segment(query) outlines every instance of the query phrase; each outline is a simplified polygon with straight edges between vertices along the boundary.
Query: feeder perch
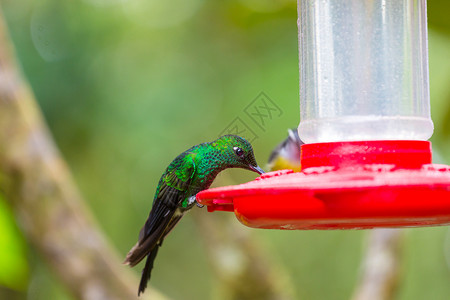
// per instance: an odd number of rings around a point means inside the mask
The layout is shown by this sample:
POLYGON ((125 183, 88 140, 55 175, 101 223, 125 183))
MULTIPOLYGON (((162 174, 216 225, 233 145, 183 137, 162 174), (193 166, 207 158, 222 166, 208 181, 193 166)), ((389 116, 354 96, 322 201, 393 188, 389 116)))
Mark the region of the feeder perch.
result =
POLYGON ((298 130, 301 138, 305 143, 301 148, 302 173, 285 170, 264 174, 255 180, 241 185, 209 189, 198 194, 197 201, 207 206, 209 211, 232 211, 242 223, 250 227, 284 229, 361 229, 381 227, 411 227, 445 225, 450 224, 450 166, 432 164, 431 144, 427 141, 432 135, 433 125, 430 115, 426 15, 426 0, 299 0, 300 111, 301 119, 298 130))

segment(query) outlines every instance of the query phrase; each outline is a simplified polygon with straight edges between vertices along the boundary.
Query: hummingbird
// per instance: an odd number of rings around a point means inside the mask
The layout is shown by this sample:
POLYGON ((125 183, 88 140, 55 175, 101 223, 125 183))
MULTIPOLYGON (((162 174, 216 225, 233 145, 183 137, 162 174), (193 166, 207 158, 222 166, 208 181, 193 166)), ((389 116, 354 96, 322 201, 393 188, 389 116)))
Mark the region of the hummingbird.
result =
POLYGON ((304 144, 299 137, 298 132, 296 128, 292 129, 288 129, 288 137, 277 146, 272 152, 269 157, 267 165, 270 171, 273 171, 285 169, 291 169, 296 172, 300 172, 301 170, 300 155, 301 151, 300 147, 304 144))
POLYGON ((139 235, 138 242, 127 254, 124 264, 134 266, 147 257, 139 285, 138 296, 144 292, 150 279, 153 266, 157 253, 165 238, 186 212, 195 205, 202 207, 196 200, 196 193, 209 188, 218 173, 228 168, 242 168, 261 174, 265 173, 257 164, 251 144, 244 138, 234 135, 224 135, 213 141, 196 145, 182 153, 173 160, 162 175, 157 186, 151 211, 139 235))

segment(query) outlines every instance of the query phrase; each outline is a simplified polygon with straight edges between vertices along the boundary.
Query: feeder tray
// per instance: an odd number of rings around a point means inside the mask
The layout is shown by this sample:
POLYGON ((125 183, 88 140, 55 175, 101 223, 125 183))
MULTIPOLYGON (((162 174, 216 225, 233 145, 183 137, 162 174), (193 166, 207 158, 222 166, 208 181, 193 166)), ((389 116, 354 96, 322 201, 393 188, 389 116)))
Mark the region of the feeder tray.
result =
POLYGON ((411 227, 445 225, 450 224, 450 166, 431 164, 431 144, 426 141, 365 141, 361 142, 341 142, 306 144, 302 146, 301 159, 303 171, 295 174, 291 169, 267 173, 262 175, 254 181, 239 185, 209 189, 201 192, 197 196, 197 201, 207 206, 208 211, 233 211, 241 223, 250 227, 272 229, 366 229, 382 227, 411 227))

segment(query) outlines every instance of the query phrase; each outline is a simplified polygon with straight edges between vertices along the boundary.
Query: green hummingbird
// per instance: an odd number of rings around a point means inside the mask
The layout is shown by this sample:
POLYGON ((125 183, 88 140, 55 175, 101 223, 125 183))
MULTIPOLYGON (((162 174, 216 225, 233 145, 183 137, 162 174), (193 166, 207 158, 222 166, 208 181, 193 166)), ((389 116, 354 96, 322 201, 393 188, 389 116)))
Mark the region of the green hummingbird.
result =
POLYGON ((160 178, 154 198, 153 205, 145 224, 141 230, 137 244, 129 251, 124 262, 132 267, 136 265, 147 256, 139 287, 138 294, 143 293, 151 276, 151 271, 158 251, 167 235, 179 221, 186 211, 190 209, 196 204, 201 207, 196 201, 196 193, 209 188, 218 173, 228 168, 242 168, 262 174, 265 172, 257 165, 251 144, 244 138, 234 135, 225 135, 211 142, 196 145, 182 153, 173 160, 160 178))

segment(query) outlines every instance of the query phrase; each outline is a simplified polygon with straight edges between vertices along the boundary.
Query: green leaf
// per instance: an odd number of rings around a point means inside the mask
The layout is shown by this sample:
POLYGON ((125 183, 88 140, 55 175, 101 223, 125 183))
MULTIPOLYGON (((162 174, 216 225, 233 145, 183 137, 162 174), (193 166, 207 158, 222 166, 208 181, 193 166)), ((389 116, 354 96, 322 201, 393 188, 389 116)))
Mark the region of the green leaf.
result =
POLYGON ((11 210, 1 195, 0 196, 0 274, 0 284, 12 289, 19 290, 24 290, 27 284, 29 275, 29 268, 26 253, 26 244, 20 232, 17 227, 11 210))

